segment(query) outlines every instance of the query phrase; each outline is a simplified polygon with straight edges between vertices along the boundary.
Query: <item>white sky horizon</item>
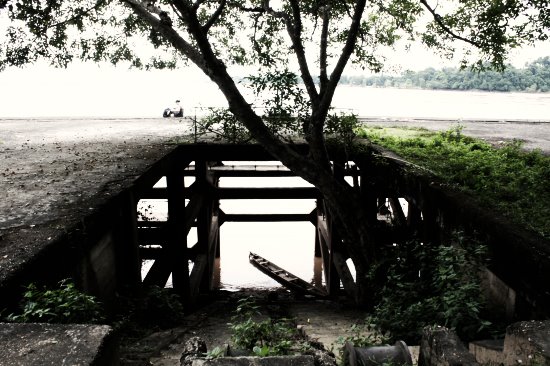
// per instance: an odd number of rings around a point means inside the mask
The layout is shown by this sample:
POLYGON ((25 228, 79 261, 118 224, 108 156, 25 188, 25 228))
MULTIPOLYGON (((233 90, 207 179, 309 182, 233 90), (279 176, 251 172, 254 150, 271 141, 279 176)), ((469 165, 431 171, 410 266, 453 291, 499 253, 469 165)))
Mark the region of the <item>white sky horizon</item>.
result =
MULTIPOLYGON (((162 115, 162 110, 173 105, 176 99, 181 99, 186 115, 194 114, 197 107, 218 107, 227 106, 227 102, 219 89, 194 65, 175 70, 153 70, 149 71, 130 69, 126 66, 114 67, 108 64, 80 63, 70 64, 67 69, 56 69, 43 62, 21 68, 9 68, 0 73, 0 118, 77 117, 156 117, 162 115)), ((459 66, 459 62, 455 60, 444 60, 422 48, 418 47, 409 52, 395 52, 390 60, 394 70, 411 70, 416 71, 431 67, 437 68, 459 66)), ((509 59, 513 66, 520 67, 541 57, 550 56, 550 41, 536 47, 515 51, 509 59)), ((349 64, 343 75, 370 74, 365 71, 354 69, 349 64)), ((236 68, 232 75, 243 76, 247 74, 247 68, 236 68)))

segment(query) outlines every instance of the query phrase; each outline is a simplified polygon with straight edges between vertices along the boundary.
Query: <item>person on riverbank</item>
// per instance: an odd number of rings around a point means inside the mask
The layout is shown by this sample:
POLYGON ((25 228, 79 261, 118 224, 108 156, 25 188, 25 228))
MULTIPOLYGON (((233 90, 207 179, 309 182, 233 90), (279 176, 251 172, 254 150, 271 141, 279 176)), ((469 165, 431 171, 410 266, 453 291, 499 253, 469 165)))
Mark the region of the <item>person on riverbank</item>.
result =
POLYGON ((172 117, 170 116, 177 117, 183 117, 183 108, 180 103, 180 99, 176 100, 176 101, 174 106, 170 108, 166 108, 163 113, 163 117, 172 117))
POLYGON ((172 114, 173 112, 174 117, 183 117, 183 108, 180 104, 180 99, 176 100, 176 104, 175 105, 172 109, 172 114))

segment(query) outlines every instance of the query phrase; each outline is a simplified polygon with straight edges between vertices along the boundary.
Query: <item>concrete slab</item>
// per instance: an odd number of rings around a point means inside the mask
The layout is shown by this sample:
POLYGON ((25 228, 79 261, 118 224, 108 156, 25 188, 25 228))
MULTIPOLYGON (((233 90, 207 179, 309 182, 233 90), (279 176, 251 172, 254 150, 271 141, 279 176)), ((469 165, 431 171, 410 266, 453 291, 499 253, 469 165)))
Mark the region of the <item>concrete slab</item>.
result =
POLYGON ((35 323, 23 324, 10 324, 0 323, 0 366, 7 366, 22 365, 29 366, 38 365, 42 366, 51 365, 57 366, 68 365, 74 366, 95 365, 118 365, 118 354, 117 346, 110 327, 102 325, 89 325, 39 324, 35 323))
POLYGON ((130 184, 153 164, 174 148, 174 140, 185 133, 190 124, 189 120, 171 119, 0 119, 0 189, 4 194, 0 204, 0 285, 22 264, 29 261, 86 216, 92 214, 103 204, 130 184))

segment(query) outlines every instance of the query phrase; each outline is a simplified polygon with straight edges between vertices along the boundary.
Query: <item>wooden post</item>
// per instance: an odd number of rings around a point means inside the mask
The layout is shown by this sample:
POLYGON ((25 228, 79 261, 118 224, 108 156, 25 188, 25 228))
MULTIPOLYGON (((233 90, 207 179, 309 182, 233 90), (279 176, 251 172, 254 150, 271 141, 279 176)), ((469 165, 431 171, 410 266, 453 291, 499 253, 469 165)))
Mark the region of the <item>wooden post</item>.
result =
POLYGON ((117 280, 117 287, 119 291, 124 289, 131 291, 139 290, 141 283, 141 262, 137 234, 137 204, 134 192, 130 191, 123 199, 122 205, 121 218, 122 224, 118 234, 116 254, 117 262, 116 266, 117 280))
POLYGON ((190 293, 189 272, 187 246, 187 231, 185 225, 186 219, 185 195, 184 168, 180 167, 174 167, 174 170, 167 175, 168 211, 168 241, 166 245, 166 250, 168 255, 169 267, 172 273, 173 286, 175 290, 185 304, 189 304, 191 300, 190 293))
POLYGON ((392 211, 394 220, 398 226, 405 226, 406 224, 406 218, 398 198, 394 196, 390 196, 392 197, 389 197, 389 201, 392 211))
POLYGON ((370 181, 366 173, 362 170, 360 181, 360 188, 361 196, 363 204, 366 208, 367 219, 371 224, 376 223, 378 210, 377 205, 376 191, 374 182, 370 181))
POLYGON ((408 205, 407 221, 407 225, 411 228, 413 232, 419 230, 420 228, 421 223, 422 219, 420 210, 413 201, 412 199, 407 199, 408 205))

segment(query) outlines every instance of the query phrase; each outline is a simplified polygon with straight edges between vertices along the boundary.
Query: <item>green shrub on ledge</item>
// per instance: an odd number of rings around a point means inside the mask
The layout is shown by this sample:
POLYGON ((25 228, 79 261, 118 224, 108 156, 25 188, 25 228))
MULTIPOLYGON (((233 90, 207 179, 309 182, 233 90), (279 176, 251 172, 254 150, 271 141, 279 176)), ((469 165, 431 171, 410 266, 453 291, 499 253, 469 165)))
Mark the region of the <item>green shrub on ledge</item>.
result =
POLYGON ((5 320, 12 322, 23 322, 60 323, 101 323, 104 319, 101 304, 92 296, 85 294, 76 288, 74 284, 67 279, 59 282, 59 288, 54 289, 40 288, 33 283, 29 284, 27 287, 20 305, 21 310, 21 314, 10 314, 5 320))
POLYGON ((463 135, 463 126, 459 126, 444 132, 431 132, 424 129, 390 128, 363 128, 358 131, 358 136, 367 138, 376 144, 391 150, 408 160, 434 172, 440 180, 475 195, 484 203, 496 208, 504 215, 516 222, 539 233, 546 238, 550 238, 550 210, 547 205, 550 200, 550 157, 544 155, 539 151, 525 151, 520 141, 511 141, 496 147, 485 141, 463 135))

